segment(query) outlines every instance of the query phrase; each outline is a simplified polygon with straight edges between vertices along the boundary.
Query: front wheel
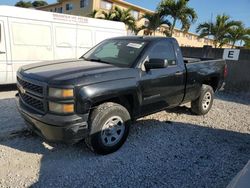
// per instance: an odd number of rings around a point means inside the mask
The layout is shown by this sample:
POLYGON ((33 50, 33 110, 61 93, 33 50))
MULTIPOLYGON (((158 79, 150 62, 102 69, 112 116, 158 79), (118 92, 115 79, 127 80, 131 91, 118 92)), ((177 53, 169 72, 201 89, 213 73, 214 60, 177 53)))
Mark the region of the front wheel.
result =
POLYGON ((200 115, 204 115, 208 113, 212 106, 214 97, 214 92, 212 87, 208 85, 204 85, 203 83, 201 90, 199 98, 191 102, 191 111, 195 114, 200 115))
POLYGON ((100 105, 91 113, 91 117, 90 122, 91 131, 90 135, 85 141, 89 148, 93 151, 100 154, 108 154, 114 152, 120 148, 123 144, 128 136, 130 123, 130 114, 126 108, 118 104, 109 102, 110 103, 105 103, 100 105))

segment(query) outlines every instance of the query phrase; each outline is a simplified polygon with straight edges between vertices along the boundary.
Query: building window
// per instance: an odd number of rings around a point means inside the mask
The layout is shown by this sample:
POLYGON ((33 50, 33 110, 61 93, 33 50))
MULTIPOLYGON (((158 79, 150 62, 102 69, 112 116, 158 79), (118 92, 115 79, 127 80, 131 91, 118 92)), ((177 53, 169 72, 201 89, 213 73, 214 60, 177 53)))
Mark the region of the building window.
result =
POLYGON ((59 7, 57 10, 58 13, 63 13, 63 7, 59 7))
POLYGON ((134 10, 130 10, 132 11, 130 12, 133 17, 137 20, 139 19, 139 12, 134 10))
POLYGON ((72 3, 68 3, 67 5, 66 3, 66 11, 72 10, 73 8, 73 4, 72 3))
POLYGON ((50 9, 50 12, 53 12, 53 9, 50 9))
POLYGON ((103 1, 103 0, 101 2, 101 7, 102 9, 111 10, 113 5, 113 4, 107 1, 103 1))
POLYGON ((57 8, 54 8, 54 12, 57 12, 57 8))
POLYGON ((89 4, 89 0, 80 0, 80 8, 83 8, 88 6, 89 4))

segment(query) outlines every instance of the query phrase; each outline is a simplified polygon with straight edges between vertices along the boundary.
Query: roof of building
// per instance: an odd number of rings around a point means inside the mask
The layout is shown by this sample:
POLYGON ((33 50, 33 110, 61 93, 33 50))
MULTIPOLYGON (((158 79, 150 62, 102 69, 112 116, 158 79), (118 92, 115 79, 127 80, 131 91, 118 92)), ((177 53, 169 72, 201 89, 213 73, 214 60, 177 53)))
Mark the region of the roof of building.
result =
MULTIPOLYGON (((108 0, 113 2, 115 3, 122 4, 123 4, 123 5, 131 7, 135 9, 140 10, 151 13, 155 12, 154 11, 141 7, 131 3, 127 2, 123 0, 108 0)), ((40 9, 38 10, 52 6, 59 5, 62 3, 58 2, 56 3, 55 3, 39 7, 36 9, 40 9)), ((63 0, 61 1, 65 1, 67 0, 63 0)))
POLYGON ((40 10, 41 9, 53 6, 62 4, 58 2, 57 2, 55 3, 54 3, 42 6, 37 7, 36 9, 40 10))

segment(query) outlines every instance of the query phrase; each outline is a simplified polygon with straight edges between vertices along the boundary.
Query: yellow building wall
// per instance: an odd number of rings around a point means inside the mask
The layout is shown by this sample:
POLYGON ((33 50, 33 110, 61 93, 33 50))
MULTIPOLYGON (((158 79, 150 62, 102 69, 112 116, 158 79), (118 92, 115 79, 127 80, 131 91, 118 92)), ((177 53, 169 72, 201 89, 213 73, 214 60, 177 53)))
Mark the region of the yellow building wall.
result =
POLYGON ((63 9, 63 13, 66 14, 82 16, 87 16, 92 12, 93 8, 93 1, 89 0, 88 6, 80 8, 80 0, 67 0, 60 3, 56 3, 48 6, 37 8, 40 10, 55 12, 55 9, 59 9, 61 6, 63 9), (66 8, 66 4, 67 4, 70 3, 73 5, 73 9, 67 11, 66 8))

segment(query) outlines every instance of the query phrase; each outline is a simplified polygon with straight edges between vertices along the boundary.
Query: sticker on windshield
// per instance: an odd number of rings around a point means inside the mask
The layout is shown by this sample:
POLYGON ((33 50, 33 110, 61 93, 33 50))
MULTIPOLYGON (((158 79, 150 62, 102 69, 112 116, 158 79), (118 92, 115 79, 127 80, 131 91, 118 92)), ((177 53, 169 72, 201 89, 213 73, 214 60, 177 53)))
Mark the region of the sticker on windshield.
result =
POLYGON ((126 46, 139 49, 140 48, 144 45, 142 44, 134 43, 130 43, 126 46))

